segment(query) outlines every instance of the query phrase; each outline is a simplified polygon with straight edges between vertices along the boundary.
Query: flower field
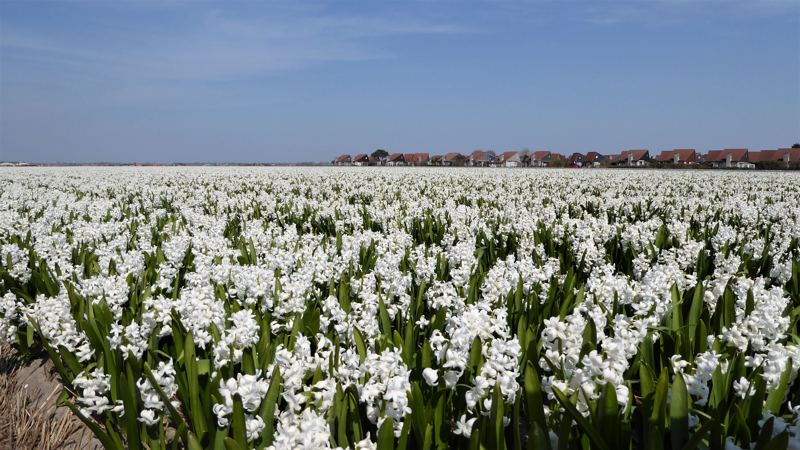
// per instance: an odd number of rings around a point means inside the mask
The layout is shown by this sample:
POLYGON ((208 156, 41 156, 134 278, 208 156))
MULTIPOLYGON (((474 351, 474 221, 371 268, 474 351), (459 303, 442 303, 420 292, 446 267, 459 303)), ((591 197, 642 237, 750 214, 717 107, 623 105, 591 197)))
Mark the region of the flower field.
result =
POLYGON ((0 336, 26 355, 45 355, 54 363, 65 389, 57 400, 70 408, 108 449, 138 448, 239 449, 349 448, 366 449, 494 448, 567 449, 800 448, 800 175, 787 173, 513 170, 258 168, 35 168, 0 170, 0 336))

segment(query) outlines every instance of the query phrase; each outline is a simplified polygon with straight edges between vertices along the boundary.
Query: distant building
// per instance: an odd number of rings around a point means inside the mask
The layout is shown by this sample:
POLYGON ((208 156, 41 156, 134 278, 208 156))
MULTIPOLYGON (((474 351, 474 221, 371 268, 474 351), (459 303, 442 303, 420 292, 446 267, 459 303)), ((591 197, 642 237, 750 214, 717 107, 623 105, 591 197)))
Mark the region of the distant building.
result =
POLYGON ((430 158, 429 154, 425 152, 421 152, 417 153, 414 153, 412 159, 408 164, 411 165, 423 166, 428 165, 430 158))
POLYGON ((438 166, 442 165, 442 163, 444 156, 442 155, 434 155, 430 157, 429 162, 428 164, 434 166, 438 166))
POLYGON ((697 153, 695 149, 676 149, 672 150, 667 150, 663 151, 655 158, 657 162, 677 164, 695 164, 699 162, 697 153))
POLYGON ((586 154, 585 165, 592 167, 598 167, 605 161, 606 157, 598 152, 592 151, 586 154))
POLYGON ((649 150, 645 149, 635 149, 633 150, 625 150, 620 154, 620 158, 618 162, 619 165, 630 166, 635 166, 639 167, 648 165, 650 157, 649 150))
POLYGON ((387 165, 390 166, 401 166, 405 165, 404 155, 401 153, 393 153, 388 156, 387 161, 387 165))
POLYGON ((569 162, 568 158, 558 153, 551 153, 549 158, 548 165, 560 166, 565 165, 569 162))
POLYGON ((334 165, 341 166, 347 165, 351 165, 352 162, 351 157, 349 154, 343 154, 339 156, 333 161, 334 165))
POLYGON ((464 166, 468 158, 463 155, 457 152, 450 152, 444 156, 442 161, 442 165, 447 166, 464 166))
POLYGON ((363 154, 357 154, 352 160, 352 164, 356 166, 365 166, 369 164, 369 156, 366 154, 361 153, 363 154))
POLYGON ((522 152, 512 151, 503 152, 500 156, 499 161, 500 164, 506 167, 520 167, 524 165, 523 154, 522 152))
POLYGON ((551 152, 547 150, 540 150, 533 152, 530 158, 529 165, 533 167, 543 167, 547 166, 547 165, 550 160, 551 156, 551 152))
POLYGON ((779 162, 787 164, 791 162, 795 162, 800 161, 800 148, 780 148, 782 149, 770 150, 763 150, 755 152, 748 152, 748 160, 750 163, 779 162))
POLYGON ((470 156, 467 161, 467 165, 471 166, 480 167, 485 167, 492 166, 496 164, 497 160, 496 156, 493 151, 475 150, 470 156))
POLYGON ((748 156, 749 154, 748 149, 735 149, 713 150, 709 151, 705 158, 705 163, 710 163, 712 167, 719 168, 754 168, 753 164, 749 163, 748 156))
POLYGON ((571 155, 569 159, 570 165, 570 166, 577 167, 582 167, 584 166, 586 157, 582 154, 577 152, 571 155))

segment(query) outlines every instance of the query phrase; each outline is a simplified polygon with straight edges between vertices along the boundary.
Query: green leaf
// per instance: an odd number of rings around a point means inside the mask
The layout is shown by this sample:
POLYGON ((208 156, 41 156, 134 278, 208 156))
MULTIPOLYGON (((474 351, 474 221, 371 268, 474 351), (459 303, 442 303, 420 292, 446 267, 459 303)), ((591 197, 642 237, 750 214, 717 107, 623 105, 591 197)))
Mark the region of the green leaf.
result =
POLYGON ((353 337, 356 348, 359 355, 360 362, 363 363, 366 357, 366 346, 364 342, 363 338, 359 330, 354 327, 353 330, 353 337))
POLYGON ((603 388, 603 391, 599 400, 597 417, 598 426, 603 430, 606 440, 611 448, 616 449, 622 447, 619 430, 622 422, 619 416, 619 406, 617 400, 615 387, 610 383, 606 383, 603 388))
POLYGON ((646 448, 653 449, 659 449, 663 448, 664 442, 664 428, 666 420, 666 402, 669 385, 669 378, 666 368, 662 368, 653 396, 652 409, 648 420, 647 437, 647 444, 646 448))
POLYGON ((120 374, 122 390, 121 394, 125 413, 124 420, 126 427, 126 437, 129 448, 136 449, 141 448, 140 432, 138 418, 139 414, 137 400, 137 392, 136 379, 133 375, 131 364, 126 363, 126 373, 120 374))
POLYGON ((493 427, 491 435, 493 439, 491 443, 492 447, 496 449, 505 449, 504 419, 504 401, 499 384, 498 382, 495 386, 492 400, 492 404, 490 414, 490 419, 493 427))
POLYGON ((677 373, 673 381, 672 387, 670 407, 671 430, 671 441, 673 450, 678 450, 683 449, 687 442, 689 437, 688 414, 689 402, 687 388, 685 382, 681 373, 677 373))
POLYGON ((530 434, 528 444, 528 448, 550 449, 550 442, 543 408, 544 404, 539 376, 532 362, 528 360, 524 375, 524 388, 526 399, 527 414, 530 422, 530 434))
POLYGON ((66 401, 64 404, 71 410, 73 414, 91 430, 94 435, 101 443, 106 450, 122 450, 125 448, 120 444, 116 443, 95 421, 84 416, 76 406, 70 401, 66 401))
POLYGON ((688 318, 690 344, 694 345, 696 334, 696 330, 702 314, 704 305, 704 290, 702 284, 698 283, 695 287, 691 306, 688 318))
POLYGON ((556 398, 563 408, 569 413, 572 418, 586 433, 596 447, 601 450, 610 450, 609 446, 603 437, 602 433, 578 411, 574 404, 557 388, 553 386, 552 390, 556 398))
POLYGON ((413 423, 413 429, 418 445, 421 445, 424 441, 426 429, 430 424, 427 415, 425 403, 425 398, 423 395, 418 382, 416 381, 411 383, 411 390, 409 402, 412 410, 411 416, 411 420, 413 423))
POLYGON ((273 370, 268 390, 266 395, 260 406, 259 415, 266 424, 261 434, 261 442, 258 448, 262 449, 272 444, 274 432, 275 416, 275 411, 277 407, 278 399, 282 382, 282 377, 277 363, 273 370))
POLYGON ((377 449, 380 450, 394 450, 394 422, 392 418, 385 418, 381 426, 378 434, 377 449))
POLYGON ((246 435, 246 423, 245 414, 240 395, 238 393, 234 395, 233 402, 233 409, 231 421, 231 427, 233 434, 233 439, 244 448, 247 442, 246 435))

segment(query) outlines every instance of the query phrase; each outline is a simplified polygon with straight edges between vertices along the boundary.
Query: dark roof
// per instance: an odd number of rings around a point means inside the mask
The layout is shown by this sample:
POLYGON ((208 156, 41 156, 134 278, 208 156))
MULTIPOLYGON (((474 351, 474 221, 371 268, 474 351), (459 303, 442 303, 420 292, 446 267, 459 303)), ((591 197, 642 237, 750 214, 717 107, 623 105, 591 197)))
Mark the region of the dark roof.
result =
POLYGON ((367 161, 369 160, 369 156, 367 154, 361 153, 363 154, 357 154, 353 159, 354 163, 356 161, 367 161))
POLYGON ((583 154, 576 152, 575 152, 569 158, 571 162, 576 162, 585 160, 585 156, 583 154))
POLYGON ((458 159, 465 158, 463 155, 458 152, 449 152, 444 156, 444 160, 447 161, 453 161, 458 159))
POLYGON ((403 154, 401 153, 393 153, 388 157, 388 161, 392 162, 396 162, 402 160, 403 158, 403 154))
POLYGON ((339 163, 340 162, 346 162, 351 160, 351 158, 349 154, 342 154, 335 159, 335 162, 339 163))

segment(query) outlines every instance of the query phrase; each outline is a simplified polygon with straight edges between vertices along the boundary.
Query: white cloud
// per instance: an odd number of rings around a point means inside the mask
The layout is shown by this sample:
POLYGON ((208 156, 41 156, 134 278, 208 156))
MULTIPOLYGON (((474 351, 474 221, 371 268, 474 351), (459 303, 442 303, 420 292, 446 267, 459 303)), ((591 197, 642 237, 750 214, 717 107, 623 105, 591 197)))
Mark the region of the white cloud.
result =
POLYGON ((392 57, 391 51, 377 43, 379 37, 394 36, 459 33, 466 30, 455 25, 411 17, 334 15, 318 13, 307 15, 294 12, 250 17, 215 10, 201 15, 198 21, 184 22, 171 29, 135 29, 126 24, 119 26, 112 19, 100 33, 103 40, 55 33, 45 29, 21 29, 11 24, 4 24, 5 31, 0 34, 0 48, 3 59, 25 60, 86 74, 127 78, 141 81, 188 80, 222 81, 263 76, 282 71, 308 67, 330 62, 364 61, 392 57))

